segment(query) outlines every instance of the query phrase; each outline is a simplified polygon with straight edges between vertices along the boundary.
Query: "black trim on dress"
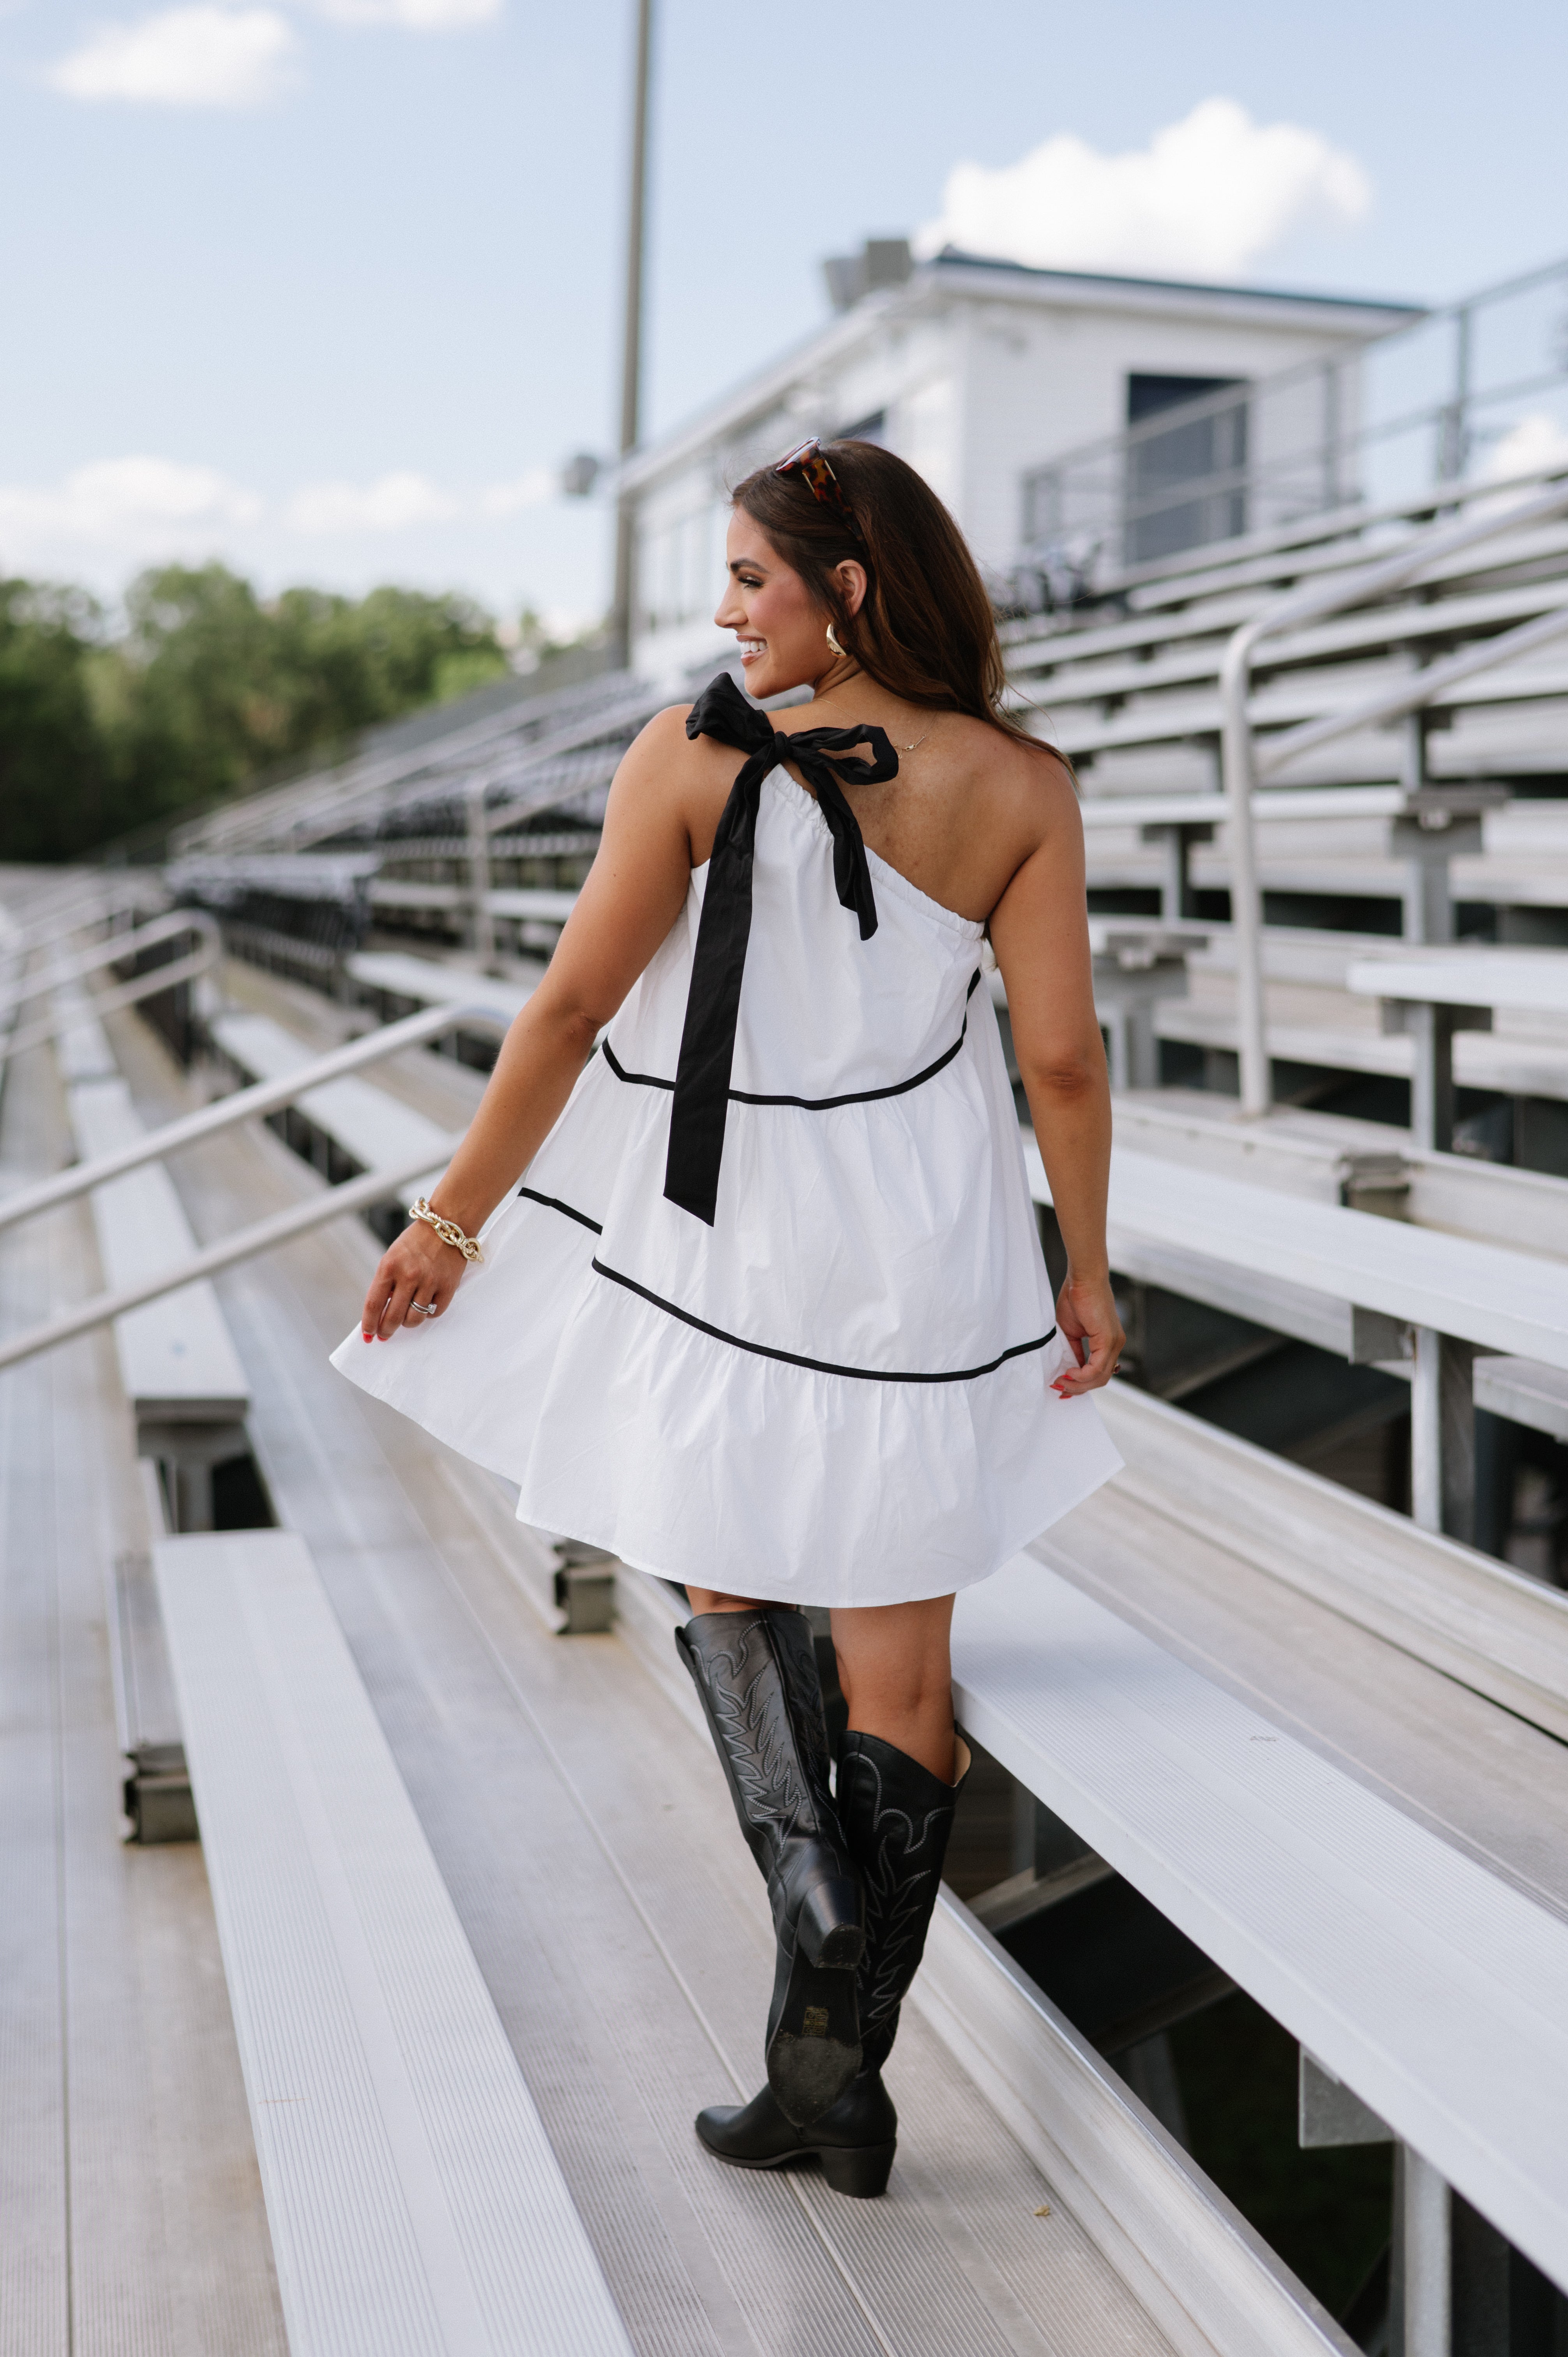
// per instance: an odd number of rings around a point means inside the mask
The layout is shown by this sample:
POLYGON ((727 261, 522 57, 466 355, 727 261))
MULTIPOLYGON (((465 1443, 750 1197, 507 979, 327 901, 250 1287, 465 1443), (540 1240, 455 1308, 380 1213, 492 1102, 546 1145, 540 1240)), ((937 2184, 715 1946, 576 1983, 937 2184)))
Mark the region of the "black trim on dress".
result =
MULTIPOLYGON (((835 1109, 853 1103, 872 1102, 895 1097, 914 1090, 939 1074, 959 1053, 967 1036, 967 1007, 958 1039, 924 1070, 896 1084, 819 1099, 789 1094, 768 1094, 728 1089, 728 1100, 757 1106, 784 1106, 814 1111, 835 1109)), ((614 1077, 626 1083, 672 1091, 676 1083, 671 1080, 627 1070, 617 1057, 607 1037, 599 1045, 614 1077)), ((980 969, 976 969, 966 992, 966 1002, 981 981, 980 969)))
POLYGON ((518 1196, 533 1201, 543 1207, 552 1209, 598 1235, 603 1233, 602 1224, 562 1200, 550 1197, 523 1184, 517 1190, 518 1196))
POLYGON ((655 1293, 622 1273, 607 1265, 596 1256, 591 1264, 596 1273, 624 1287, 681 1322, 730 1346, 784 1363, 829 1375, 879 1383, 960 1383, 993 1372, 1008 1361, 1043 1349, 1057 1335, 1056 1326, 1036 1339, 1007 1348, 988 1363, 949 1372, 886 1372, 822 1361, 745 1339, 713 1325, 655 1293))

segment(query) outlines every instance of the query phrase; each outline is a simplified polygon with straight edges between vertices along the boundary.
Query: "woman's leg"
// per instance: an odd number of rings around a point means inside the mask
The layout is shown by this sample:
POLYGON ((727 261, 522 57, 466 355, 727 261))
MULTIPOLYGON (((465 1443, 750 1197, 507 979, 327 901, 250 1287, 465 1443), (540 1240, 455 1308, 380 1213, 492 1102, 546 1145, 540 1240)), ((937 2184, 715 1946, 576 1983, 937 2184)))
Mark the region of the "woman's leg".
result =
POLYGON ((693 1616, 718 1612, 751 1611, 781 1609, 761 1600, 688 1587, 687 1594, 693 1616))
POLYGON ((950 1595, 918 1602, 871 1608, 834 1609, 832 1615, 832 1635, 850 1729, 880 1738, 950 1786, 955 1773, 950 1642, 954 1598, 950 1595))

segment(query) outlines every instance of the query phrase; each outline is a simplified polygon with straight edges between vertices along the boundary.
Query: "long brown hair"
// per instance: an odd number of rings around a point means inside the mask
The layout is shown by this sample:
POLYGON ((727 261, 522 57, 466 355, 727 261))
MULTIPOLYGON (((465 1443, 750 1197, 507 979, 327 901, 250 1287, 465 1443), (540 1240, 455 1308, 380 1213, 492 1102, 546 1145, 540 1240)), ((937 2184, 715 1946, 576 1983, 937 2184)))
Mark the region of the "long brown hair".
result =
POLYGON ((800 575, 814 602, 831 617, 839 641, 872 679, 913 705, 966 713, 1036 750, 1048 750, 1004 709, 1004 671, 991 604, 969 548, 950 512, 919 475, 897 456, 872 443, 849 439, 822 447, 861 536, 831 503, 817 500, 799 473, 781 477, 766 466, 745 479, 732 492, 732 503, 757 523, 784 562, 800 575), (867 573, 867 591, 858 612, 851 618, 833 568, 847 559, 859 563, 867 573))

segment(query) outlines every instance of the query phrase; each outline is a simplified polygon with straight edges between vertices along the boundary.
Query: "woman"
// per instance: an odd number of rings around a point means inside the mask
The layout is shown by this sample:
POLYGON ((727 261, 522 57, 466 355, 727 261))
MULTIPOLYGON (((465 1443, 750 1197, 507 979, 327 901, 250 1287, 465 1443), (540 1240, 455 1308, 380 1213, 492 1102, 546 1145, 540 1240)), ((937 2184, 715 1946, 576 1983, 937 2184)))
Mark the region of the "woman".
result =
POLYGON ((1003 712, 1003 669, 988 599, 952 519, 908 466, 873 445, 811 443, 735 491, 720 626, 735 632, 754 700, 810 685, 811 705, 764 716, 721 673, 693 707, 660 713, 624 757, 609 795, 600 851, 542 984, 509 1033, 478 1114, 434 1196, 382 1258, 340 1368, 520 1488, 519 1512, 685 1587, 693 1617, 678 1635, 774 1910, 779 1964, 765 2045, 768 2082, 750 2105, 703 2112, 697 2132, 721 2159, 768 2168, 816 2153, 841 2191, 880 2193, 892 2161, 897 2119, 880 2076, 925 1941, 967 1754, 953 1727, 948 1641, 953 1600, 1106 1479, 1119 1462, 1086 1395, 1109 1379, 1122 1345, 1103 1235, 1111 1104, 1091 986, 1079 811, 1065 767, 1003 712), (1005 983, 1015 1054, 1050 1180, 1069 1268, 1053 1312, 995 1016, 983 977, 988 944, 1005 983), (828 1606, 849 1727, 832 1785, 807 1605, 828 1606))

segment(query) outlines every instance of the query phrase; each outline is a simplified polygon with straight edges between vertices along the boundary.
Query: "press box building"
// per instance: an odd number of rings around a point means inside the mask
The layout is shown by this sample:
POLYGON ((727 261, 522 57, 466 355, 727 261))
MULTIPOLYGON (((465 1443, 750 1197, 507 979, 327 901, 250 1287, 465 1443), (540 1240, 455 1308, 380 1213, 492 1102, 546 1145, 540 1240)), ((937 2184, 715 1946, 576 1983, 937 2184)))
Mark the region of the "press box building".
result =
MULTIPOLYGON (((748 470, 808 436, 873 437, 914 465, 950 507, 986 571, 1003 576, 1049 543, 1064 521, 1051 513, 1051 461, 1176 404, 1234 390, 1203 423, 1176 428, 1144 446, 1140 461, 1165 479, 1214 475, 1234 460, 1236 485, 1216 514, 1165 509, 1144 533, 1151 558, 1174 544, 1218 538, 1276 520, 1245 487, 1250 469, 1267 476, 1266 436, 1297 453, 1316 438, 1308 411, 1330 404, 1333 435, 1351 431, 1359 404, 1359 357, 1365 345, 1421 316, 1405 306, 1297 293, 1033 268, 945 251, 932 262, 912 265, 904 242, 885 240, 826 268, 837 316, 810 339, 630 458, 619 478, 634 509, 634 667, 645 676, 675 679, 724 641, 710 619, 721 588, 727 490, 748 470), (1305 363, 1337 364, 1303 369, 1298 402, 1275 397, 1254 417, 1248 387, 1305 363)), ((1268 491, 1276 513, 1294 496, 1290 481, 1275 478, 1268 491)))

